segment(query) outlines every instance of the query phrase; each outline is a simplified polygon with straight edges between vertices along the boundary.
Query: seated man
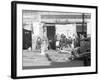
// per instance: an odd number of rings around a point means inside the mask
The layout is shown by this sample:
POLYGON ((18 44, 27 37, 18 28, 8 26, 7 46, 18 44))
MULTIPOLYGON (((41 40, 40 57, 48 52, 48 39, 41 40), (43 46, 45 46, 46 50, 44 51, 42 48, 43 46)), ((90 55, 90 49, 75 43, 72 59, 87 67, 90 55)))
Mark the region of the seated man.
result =
POLYGON ((38 37, 36 43, 36 49, 40 50, 41 49, 41 45, 42 41, 41 43, 41 39, 42 38, 38 37))

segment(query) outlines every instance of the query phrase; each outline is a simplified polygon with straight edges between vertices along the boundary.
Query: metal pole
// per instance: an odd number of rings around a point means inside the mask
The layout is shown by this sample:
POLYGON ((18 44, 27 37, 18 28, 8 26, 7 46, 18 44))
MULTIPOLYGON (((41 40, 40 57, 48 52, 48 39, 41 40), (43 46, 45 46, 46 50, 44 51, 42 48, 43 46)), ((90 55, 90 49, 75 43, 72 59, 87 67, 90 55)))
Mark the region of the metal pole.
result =
POLYGON ((84 13, 82 13, 82 35, 84 32, 84 28, 85 22, 84 17, 84 13))

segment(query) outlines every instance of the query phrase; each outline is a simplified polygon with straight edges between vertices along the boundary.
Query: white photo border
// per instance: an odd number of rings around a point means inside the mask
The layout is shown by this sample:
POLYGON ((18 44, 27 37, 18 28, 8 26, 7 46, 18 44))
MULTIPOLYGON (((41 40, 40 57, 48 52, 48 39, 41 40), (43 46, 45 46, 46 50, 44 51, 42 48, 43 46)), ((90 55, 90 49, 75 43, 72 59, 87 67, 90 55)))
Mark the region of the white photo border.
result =
POLYGON ((97 11, 96 7, 94 7, 90 6, 92 7, 87 6, 89 7, 83 6, 75 7, 75 4, 74 6, 72 5, 68 6, 68 5, 61 6, 62 5, 58 4, 59 6, 54 5, 50 6, 52 5, 44 5, 41 3, 24 2, 15 2, 17 1, 14 2, 12 3, 16 3, 16 19, 17 17, 16 23, 17 27, 16 25, 16 32, 17 30, 16 35, 17 35, 16 38, 17 36, 16 44, 17 42, 16 46, 17 44, 16 50, 17 48, 16 56, 17 60, 16 58, 16 78, 19 77, 19 78, 23 77, 27 77, 31 76, 35 77, 36 76, 53 75, 57 75, 64 74, 68 75, 69 74, 87 73, 97 72, 97 50, 96 52, 97 48, 96 50, 97 46, 96 42, 97 36, 96 31, 97 23, 96 25, 97 21, 96 23, 97 19, 96 21, 97 16, 95 15, 97 15, 96 11, 97 13, 96 9, 97 11), (53 68, 39 69, 35 69, 23 70, 22 67, 22 10, 33 10, 48 11, 66 12, 76 12, 87 13, 91 13, 91 33, 92 31, 91 36, 91 66, 85 67, 73 67, 69 68, 71 67, 63 68, 53 68), (27 4, 24 4, 25 3, 27 4), (32 4, 29 4, 30 3, 32 4), (37 4, 39 5, 36 5, 37 4))

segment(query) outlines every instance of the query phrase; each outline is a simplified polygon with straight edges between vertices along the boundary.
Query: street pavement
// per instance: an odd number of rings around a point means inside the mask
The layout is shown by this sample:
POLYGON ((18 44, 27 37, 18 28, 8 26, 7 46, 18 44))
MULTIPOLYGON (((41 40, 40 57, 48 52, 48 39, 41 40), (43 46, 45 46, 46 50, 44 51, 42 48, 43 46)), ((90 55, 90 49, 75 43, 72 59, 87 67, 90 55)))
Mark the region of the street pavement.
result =
POLYGON ((40 51, 23 51, 23 66, 49 66, 51 62, 49 61, 45 55, 40 55, 40 51))

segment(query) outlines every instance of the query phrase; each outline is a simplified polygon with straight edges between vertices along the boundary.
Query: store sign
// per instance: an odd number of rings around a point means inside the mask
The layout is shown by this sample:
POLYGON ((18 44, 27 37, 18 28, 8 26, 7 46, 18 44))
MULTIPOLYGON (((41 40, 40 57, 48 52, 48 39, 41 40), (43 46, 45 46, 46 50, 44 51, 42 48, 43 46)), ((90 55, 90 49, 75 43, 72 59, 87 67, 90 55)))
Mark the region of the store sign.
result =
MULTIPOLYGON (((83 20, 81 19, 41 19, 41 22, 48 23, 74 23, 83 22, 83 20)), ((87 19, 85 19, 85 22, 89 22, 89 20, 87 19)))

